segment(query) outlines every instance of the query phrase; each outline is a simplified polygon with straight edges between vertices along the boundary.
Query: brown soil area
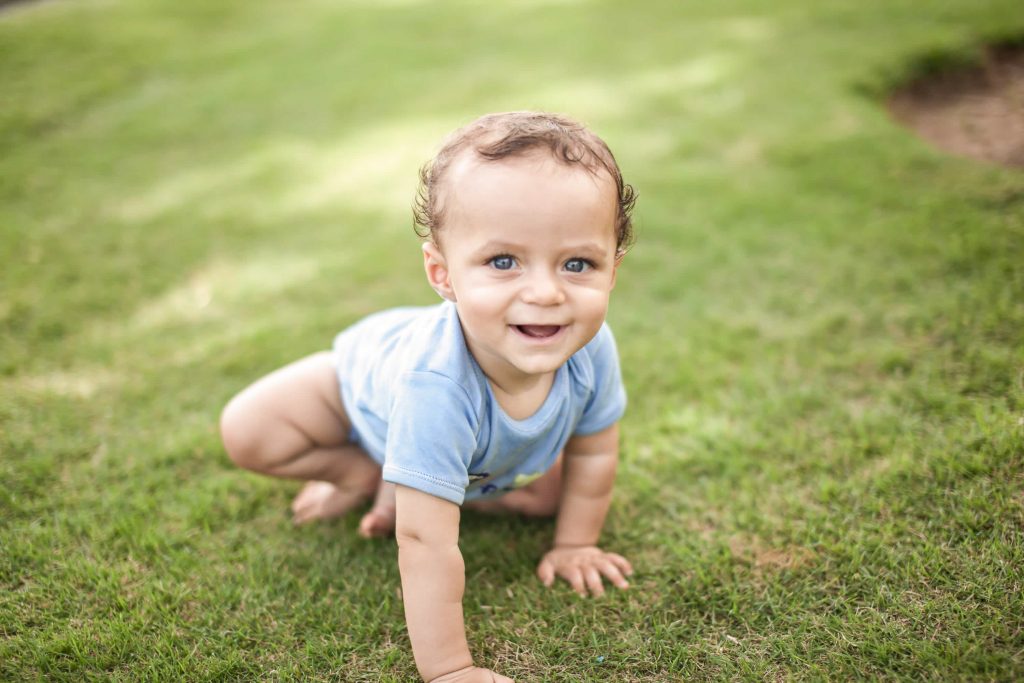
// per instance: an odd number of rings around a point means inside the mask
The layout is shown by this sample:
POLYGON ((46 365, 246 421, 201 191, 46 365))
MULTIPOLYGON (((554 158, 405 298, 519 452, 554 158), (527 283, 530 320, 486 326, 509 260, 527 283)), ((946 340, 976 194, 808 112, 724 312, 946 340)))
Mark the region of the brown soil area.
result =
POLYGON ((893 94, 889 100, 889 109, 894 118, 915 131, 923 138, 937 147, 952 153, 984 160, 1007 166, 1024 167, 1024 45, 988 47, 981 64, 936 73, 914 80, 893 94))

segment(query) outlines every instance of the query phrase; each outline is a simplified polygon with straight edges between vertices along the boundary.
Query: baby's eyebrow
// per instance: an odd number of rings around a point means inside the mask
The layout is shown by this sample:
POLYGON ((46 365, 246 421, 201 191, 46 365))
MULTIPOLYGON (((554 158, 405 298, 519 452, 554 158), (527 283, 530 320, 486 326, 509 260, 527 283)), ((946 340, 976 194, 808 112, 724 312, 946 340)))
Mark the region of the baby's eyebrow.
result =
MULTIPOLYGON (((502 240, 490 240, 473 252, 473 258, 488 257, 504 253, 516 254, 529 249, 529 246, 502 240)), ((584 257, 596 261, 603 261, 606 256, 605 250, 598 244, 589 242, 574 244, 567 244, 559 250, 563 255, 575 257, 584 257)))
POLYGON ((582 244, 566 246, 566 251, 596 259, 605 256, 605 250, 598 245, 593 243, 584 243, 582 244))
POLYGON ((479 256, 492 255, 496 253, 509 252, 513 252, 523 249, 522 245, 518 245, 510 242, 492 240, 487 242, 479 248, 474 251, 474 254, 479 256))

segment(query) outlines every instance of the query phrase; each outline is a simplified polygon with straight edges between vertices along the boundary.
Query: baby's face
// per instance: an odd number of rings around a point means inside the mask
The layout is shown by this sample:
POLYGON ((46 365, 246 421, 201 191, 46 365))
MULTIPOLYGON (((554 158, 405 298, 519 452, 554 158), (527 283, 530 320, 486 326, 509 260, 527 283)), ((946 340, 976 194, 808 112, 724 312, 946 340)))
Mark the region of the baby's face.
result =
POLYGON ((454 163, 446 180, 445 221, 439 237, 440 247, 428 243, 424 248, 428 280, 442 295, 455 301, 469 348, 489 379, 508 390, 532 377, 554 371, 595 336, 604 321, 617 267, 615 222, 617 211, 613 181, 606 175, 594 175, 577 166, 567 166, 540 152, 497 162, 482 162, 468 154, 454 163))

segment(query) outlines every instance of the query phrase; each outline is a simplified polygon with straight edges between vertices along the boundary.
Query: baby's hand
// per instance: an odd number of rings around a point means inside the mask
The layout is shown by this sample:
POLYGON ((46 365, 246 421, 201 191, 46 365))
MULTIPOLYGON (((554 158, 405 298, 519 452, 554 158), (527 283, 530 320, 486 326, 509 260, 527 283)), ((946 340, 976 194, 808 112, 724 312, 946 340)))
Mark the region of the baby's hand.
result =
POLYGON ((579 595, 586 597, 589 593, 596 597, 604 594, 602 576, 620 589, 629 588, 625 577, 631 575, 633 570, 628 560, 618 554, 606 552, 595 546, 577 546, 575 547, 556 547, 545 554, 538 567, 537 574, 544 585, 550 587, 553 583, 556 575, 566 580, 579 595))
POLYGON ((444 675, 431 680, 430 683, 515 683, 512 679, 501 675, 487 669, 471 666, 444 675))

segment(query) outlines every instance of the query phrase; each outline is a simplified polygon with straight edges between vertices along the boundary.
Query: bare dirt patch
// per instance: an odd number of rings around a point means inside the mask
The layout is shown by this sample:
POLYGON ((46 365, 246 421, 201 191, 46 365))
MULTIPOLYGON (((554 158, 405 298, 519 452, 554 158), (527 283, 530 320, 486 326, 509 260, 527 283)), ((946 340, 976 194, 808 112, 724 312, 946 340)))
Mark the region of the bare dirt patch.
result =
POLYGON ((783 547, 770 547, 757 537, 744 535, 734 535, 728 539, 728 545, 733 557, 753 567, 756 572, 767 570, 796 569, 802 568, 812 563, 815 558, 814 553, 806 548, 790 545, 783 547))
POLYGON ((981 63, 973 65, 963 65, 935 71, 915 78, 891 96, 888 103, 890 112, 895 119, 915 131, 924 139, 939 148, 952 153, 1013 167, 1024 167, 1024 43, 993 46, 985 49, 981 63))

